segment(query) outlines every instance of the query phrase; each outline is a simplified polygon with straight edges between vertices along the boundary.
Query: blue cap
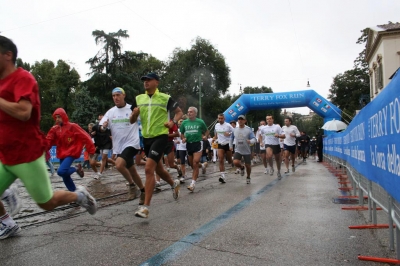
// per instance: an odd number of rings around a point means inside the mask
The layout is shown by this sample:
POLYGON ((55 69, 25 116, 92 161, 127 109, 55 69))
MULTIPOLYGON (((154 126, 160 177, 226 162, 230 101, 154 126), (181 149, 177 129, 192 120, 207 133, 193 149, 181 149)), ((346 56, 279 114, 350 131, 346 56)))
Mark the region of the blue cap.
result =
POLYGON ((148 73, 146 76, 142 76, 141 79, 143 81, 150 79, 150 80, 154 79, 158 81, 161 79, 159 77, 156 73, 152 72, 154 73, 148 73))
POLYGON ((112 90, 112 94, 116 93, 125 94, 125 92, 123 88, 117 87, 112 90))

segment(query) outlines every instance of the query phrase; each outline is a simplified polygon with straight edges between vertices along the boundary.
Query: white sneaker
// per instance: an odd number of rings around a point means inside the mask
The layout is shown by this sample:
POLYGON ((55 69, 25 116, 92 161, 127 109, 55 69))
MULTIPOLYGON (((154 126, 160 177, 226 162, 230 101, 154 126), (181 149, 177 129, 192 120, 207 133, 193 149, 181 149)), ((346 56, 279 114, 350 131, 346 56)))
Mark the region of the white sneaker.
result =
POLYGON ((174 183, 173 187, 171 187, 173 191, 173 197, 176 201, 178 199, 180 190, 180 182, 179 180, 175 180, 174 183))
POLYGON ((219 182, 224 183, 226 183, 225 173, 221 173, 221 177, 219 178, 219 182))
POLYGON ((265 170, 264 174, 268 174, 269 172, 268 168, 265 168, 265 170))
POLYGON ((185 183, 185 176, 182 176, 179 180, 181 184, 185 183))
POLYGON ((93 177, 95 180, 99 180, 101 176, 101 174, 97 172, 96 172, 93 177))
POLYGON ((245 167, 243 166, 242 165, 240 172, 241 176, 244 176, 245 171, 245 167))
POLYGON ((269 174, 270 174, 271 177, 273 175, 274 171, 274 169, 272 167, 269 174))
POLYGON ((95 198, 87 191, 85 187, 80 185, 81 186, 77 186, 76 192, 79 193, 83 193, 84 197, 81 202, 77 202, 80 206, 84 207, 91 215, 95 214, 97 211, 97 204, 95 198))
POLYGON ((186 188, 191 192, 194 192, 195 186, 194 182, 193 184, 192 182, 191 185, 186 188))
POLYGON ((240 169, 236 169, 235 174, 239 174, 240 173, 240 169))
POLYGON ((6 197, 3 198, 3 199, 7 204, 9 211, 10 215, 13 216, 17 214, 22 206, 18 196, 19 193, 17 184, 12 184, 9 188, 9 190, 10 194, 6 197))
POLYGON ((135 216, 137 217, 144 218, 148 218, 149 214, 149 212, 148 208, 142 205, 140 207, 139 205, 138 211, 135 212, 135 216))

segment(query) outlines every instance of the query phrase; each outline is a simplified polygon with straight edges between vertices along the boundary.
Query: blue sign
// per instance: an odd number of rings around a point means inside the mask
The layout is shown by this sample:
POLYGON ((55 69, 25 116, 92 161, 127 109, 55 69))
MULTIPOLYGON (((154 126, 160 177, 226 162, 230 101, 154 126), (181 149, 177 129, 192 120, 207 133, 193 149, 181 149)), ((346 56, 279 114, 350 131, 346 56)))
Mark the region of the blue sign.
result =
POLYGON ((330 135, 324 139, 324 153, 338 157, 344 160, 365 177, 381 186, 394 198, 400 202, 400 75, 398 71, 391 81, 377 97, 361 110, 352 121, 346 130, 340 133, 335 133, 330 135))
POLYGON ((341 118, 341 110, 318 94, 313 90, 303 90, 305 91, 300 91, 280 93, 247 94, 241 95, 224 113, 227 121, 236 120, 239 115, 245 114, 251 110, 260 110, 284 108, 291 108, 307 106, 317 114, 324 118, 325 123, 326 122, 333 119, 340 120, 341 118))

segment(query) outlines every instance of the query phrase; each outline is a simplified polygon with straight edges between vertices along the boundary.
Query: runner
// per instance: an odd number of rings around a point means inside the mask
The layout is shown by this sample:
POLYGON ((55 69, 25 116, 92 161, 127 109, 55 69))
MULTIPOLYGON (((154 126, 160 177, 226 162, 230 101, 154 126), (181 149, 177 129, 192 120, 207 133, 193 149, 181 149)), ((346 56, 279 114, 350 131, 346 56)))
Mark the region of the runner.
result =
POLYGON ((180 128, 182 142, 187 144, 186 146, 190 164, 193 170, 191 183, 187 188, 192 192, 194 191, 196 183, 199 173, 200 160, 202 155, 202 135, 208 135, 208 131, 207 127, 202 119, 197 118, 197 107, 188 107, 188 119, 184 120, 180 128))
POLYGON ((273 124, 274 120, 272 115, 267 115, 266 117, 267 125, 261 127, 260 131, 260 135, 259 139, 261 147, 265 146, 266 154, 266 159, 270 167, 269 174, 272 176, 274 172, 273 161, 273 154, 275 159, 277 170, 277 175, 278 179, 282 178, 280 171, 281 169, 281 158, 280 139, 284 139, 285 135, 282 131, 281 127, 277 124, 273 124))
POLYGON ((307 132, 302 131, 301 134, 301 136, 299 138, 299 142, 301 145, 301 155, 303 159, 303 163, 307 162, 306 161, 307 156, 309 148, 310 138, 306 133, 307 132))
POLYGON ((139 128, 137 123, 130 124, 129 120, 129 116, 131 113, 131 105, 125 102, 126 95, 124 89, 119 87, 117 87, 112 90, 112 96, 115 106, 108 110, 99 123, 101 126, 106 125, 108 120, 108 128, 111 130, 113 147, 113 153, 116 154, 115 165, 116 168, 126 180, 129 192, 128 199, 132 200, 140 196, 139 205, 144 204, 145 190, 141 179, 134 165, 134 156, 137 155, 140 149, 139 128))
MULTIPOLYGON (((83 186, 78 186, 75 192, 61 190, 53 192, 45 162, 46 140, 44 135, 40 130, 40 103, 39 90, 36 80, 29 72, 15 66, 17 55, 17 46, 9 39, 0 35, 0 153, 0 194, 7 203, 12 214, 18 211, 17 193, 13 187, 7 190, 17 178, 21 180, 29 194, 42 209, 51 210, 59 206, 74 202, 82 206, 91 214, 95 214, 97 210, 97 205, 95 200, 83 186)), ((5 209, 1 200, 0 202, 0 239, 4 239, 18 234, 22 230, 5 209)))
POLYGON ((108 155, 112 148, 112 138, 111 131, 108 127, 108 121, 103 121, 103 125, 97 124, 92 127, 92 136, 94 136, 96 148, 98 149, 99 153, 99 154, 95 153, 96 157, 95 159, 97 162, 97 158, 100 153, 101 155, 101 161, 100 172, 97 172, 97 168, 96 165, 92 166, 93 169, 96 169, 94 179, 98 179, 103 176, 106 166, 107 162, 113 165, 115 165, 115 161, 110 158, 108 158, 108 155))
POLYGON ((182 112, 177 103, 169 95, 159 92, 158 86, 159 84, 159 76, 154 73, 150 73, 140 79, 144 82, 145 94, 137 95, 131 107, 132 111, 130 118, 130 123, 135 123, 139 115, 141 115, 142 131, 145 153, 147 157, 145 168, 146 180, 145 184, 146 192, 144 205, 139 207, 138 211, 135 212, 135 216, 143 218, 148 218, 149 214, 149 208, 155 185, 154 172, 170 185, 175 199, 179 197, 180 184, 179 180, 174 181, 166 170, 165 170, 161 161, 165 146, 168 140, 168 135, 169 129, 173 127, 182 116, 182 112), (170 112, 175 112, 174 118, 170 120, 170 112))
POLYGON ((225 121, 225 117, 222 113, 218 115, 218 123, 215 124, 215 132, 214 139, 218 139, 218 156, 219 162, 220 176, 219 180, 222 184, 226 182, 225 171, 225 161, 226 159, 231 166, 232 164, 232 152, 229 147, 230 137, 233 131, 233 127, 225 121))
POLYGON ((292 172, 295 172, 295 166, 296 142, 296 137, 300 137, 300 132, 296 126, 292 125, 292 118, 288 117, 284 119, 285 126, 281 127, 284 134, 285 134, 284 143, 285 164, 286 168, 285 174, 290 172, 289 171, 289 154, 291 159, 292 167, 292 172))
MULTIPOLYGON (((235 129, 237 125, 237 122, 234 120, 233 119, 230 123, 230 125, 231 125, 233 129, 235 129)), ((232 154, 236 153, 235 152, 235 141, 234 138, 232 142, 233 142, 232 154)), ((240 172, 240 168, 236 168, 235 174, 239 174, 240 172)))
MULTIPOLYGON (((177 162, 180 166, 181 172, 182 172, 182 176, 179 179, 181 184, 185 183, 186 175, 186 158, 187 154, 186 147, 186 143, 182 143, 182 139, 181 139, 180 135, 177 137, 176 137, 174 141, 176 145, 177 153, 177 157, 176 155, 177 161, 177 162)), ((181 125, 183 121, 182 119, 178 121, 178 128, 181 126, 181 125)), ((179 133, 180 134, 179 128, 178 130, 179 133)))
POLYGON ((235 148, 236 148, 234 156, 234 164, 236 167, 240 167, 241 171, 241 176, 244 176, 244 169, 246 168, 247 177, 246 178, 246 183, 250 185, 251 176, 250 178, 251 172, 251 151, 250 144, 254 144, 256 141, 255 136, 251 129, 245 125, 246 123, 246 119, 244 115, 238 115, 238 121, 239 127, 235 128, 233 133, 231 137, 230 143, 229 145, 232 150, 233 146, 233 139, 235 139, 235 148), (242 158, 244 159, 245 165, 244 167, 241 163, 242 158))

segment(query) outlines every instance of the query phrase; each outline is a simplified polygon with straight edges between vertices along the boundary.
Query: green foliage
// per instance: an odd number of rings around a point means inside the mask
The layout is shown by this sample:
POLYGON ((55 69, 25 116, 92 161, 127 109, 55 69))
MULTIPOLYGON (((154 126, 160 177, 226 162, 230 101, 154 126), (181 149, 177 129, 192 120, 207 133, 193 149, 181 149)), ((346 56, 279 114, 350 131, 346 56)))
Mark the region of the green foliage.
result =
POLYGON ((81 87, 76 90, 73 98, 75 105, 75 109, 70 118, 71 121, 79 124, 81 127, 86 129, 88 124, 95 122, 99 114, 104 112, 99 111, 99 107, 102 107, 97 97, 93 97, 89 95, 89 92, 86 87, 81 87))
POLYGON ((79 83, 80 77, 76 70, 70 67, 64 60, 59 60, 56 67, 53 62, 48 60, 43 60, 40 62, 35 62, 35 64, 31 66, 31 72, 36 79, 38 83, 40 91, 41 107, 41 112, 42 116, 41 123, 41 128, 45 133, 53 126, 54 122, 52 115, 56 108, 61 107, 65 109, 67 113, 72 112, 74 108, 73 97, 75 91, 79 83))
POLYGON ((16 66, 19 67, 20 67, 28 71, 32 70, 31 69, 31 67, 29 63, 23 62, 21 58, 17 58, 16 62, 16 66))
POLYGON ((230 70, 226 63, 222 54, 207 40, 198 37, 194 42, 189 50, 175 49, 167 63, 160 87, 163 91, 168 93, 178 100, 182 109, 186 112, 189 106, 201 107, 204 115, 202 117, 208 125, 217 118, 217 114, 222 112, 229 106, 222 106, 220 98, 226 93, 231 81, 229 76, 230 70))
MULTIPOLYGON (((360 97, 363 95, 369 95, 370 87, 370 83, 368 71, 368 64, 365 58, 366 52, 366 48, 365 48, 368 36, 368 29, 364 29, 361 36, 359 38, 356 43, 364 45, 364 49, 360 52, 358 57, 354 60, 354 67, 352 70, 348 70, 335 76, 329 92, 328 98, 334 104, 341 109, 343 113, 353 116, 355 115, 355 111, 361 109, 360 102, 360 97)), ((348 116, 346 116, 345 120, 351 122, 348 116)))

